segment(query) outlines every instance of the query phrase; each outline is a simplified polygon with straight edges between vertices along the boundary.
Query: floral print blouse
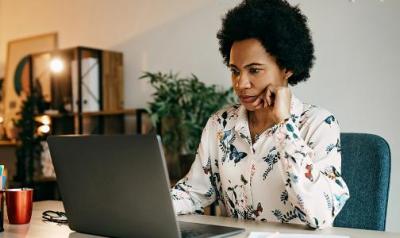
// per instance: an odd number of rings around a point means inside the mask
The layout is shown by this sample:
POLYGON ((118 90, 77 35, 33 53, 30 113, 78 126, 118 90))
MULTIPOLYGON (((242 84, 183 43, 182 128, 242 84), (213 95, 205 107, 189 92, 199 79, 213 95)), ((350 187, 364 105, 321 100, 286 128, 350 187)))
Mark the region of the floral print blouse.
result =
POLYGON ((331 227, 334 219, 344 205, 349 196, 349 192, 346 184, 341 176, 340 130, 337 119, 328 111, 322 108, 302 102, 293 95, 290 110, 292 116, 281 123, 277 124, 260 134, 253 143, 251 139, 246 109, 241 105, 236 105, 219 111, 212 115, 205 126, 194 162, 188 174, 171 189, 171 195, 176 214, 202 213, 204 208, 217 200, 223 215, 237 218, 288 223, 295 223, 306 224, 314 228, 331 227))

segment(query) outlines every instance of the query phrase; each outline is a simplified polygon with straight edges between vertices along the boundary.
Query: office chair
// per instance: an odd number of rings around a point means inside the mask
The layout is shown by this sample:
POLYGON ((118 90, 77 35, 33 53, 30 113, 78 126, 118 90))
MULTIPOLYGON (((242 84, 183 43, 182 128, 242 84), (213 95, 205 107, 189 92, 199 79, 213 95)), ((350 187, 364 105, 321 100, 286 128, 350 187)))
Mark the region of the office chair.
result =
POLYGON ((344 227, 384 231, 386 223, 387 203, 388 204, 391 161, 390 148, 386 140, 379 136, 370 134, 358 133, 341 133, 342 163, 342 176, 348 186, 350 193, 350 198, 336 218, 334 222, 334 227, 344 227))

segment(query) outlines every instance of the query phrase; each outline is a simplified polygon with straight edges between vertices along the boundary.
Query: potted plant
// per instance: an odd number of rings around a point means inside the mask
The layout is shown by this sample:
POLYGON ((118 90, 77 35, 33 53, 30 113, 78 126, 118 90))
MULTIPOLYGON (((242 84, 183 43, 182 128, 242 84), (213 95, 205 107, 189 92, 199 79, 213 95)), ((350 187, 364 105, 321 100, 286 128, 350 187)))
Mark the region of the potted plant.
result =
POLYGON ((46 135, 41 135, 36 132, 37 127, 37 123, 34 119, 35 115, 42 111, 41 105, 44 101, 42 95, 38 94, 34 89, 33 92, 26 97, 21 107, 21 111, 19 113, 19 119, 15 123, 16 127, 18 130, 18 138, 19 142, 16 149, 17 165, 17 172, 14 178, 14 181, 17 186, 33 186, 34 181, 35 165, 39 163, 40 155, 42 151, 42 147, 41 142, 46 139, 46 135))
POLYGON ((200 81, 193 73, 188 77, 180 77, 178 74, 157 72, 158 73, 145 72, 139 79, 148 79, 151 85, 156 91, 153 95, 153 101, 149 103, 149 113, 154 124, 155 125, 161 126, 161 138, 169 160, 168 162, 171 178, 178 178, 187 173, 194 159, 195 154, 200 141, 202 130, 211 114, 223 107, 229 104, 235 103, 235 98, 232 89, 224 90, 214 85, 207 85, 200 81), (179 160, 180 166, 177 166, 179 160))

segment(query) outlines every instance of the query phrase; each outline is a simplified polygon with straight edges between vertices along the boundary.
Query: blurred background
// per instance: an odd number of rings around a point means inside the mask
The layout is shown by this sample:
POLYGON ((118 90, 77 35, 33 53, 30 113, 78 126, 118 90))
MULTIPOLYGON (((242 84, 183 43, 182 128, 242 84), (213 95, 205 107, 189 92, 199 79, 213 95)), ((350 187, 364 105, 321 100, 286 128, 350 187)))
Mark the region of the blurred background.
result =
MULTIPOLYGON (((238 4, 239 0, 67 0, 0 0, 0 79, 1 95, 0 121, 1 127, 0 162, 8 167, 8 183, 16 186, 22 184, 34 185, 41 192, 36 199, 53 199, 57 197, 54 175, 44 140, 48 134, 99 134, 122 133, 126 134, 145 133, 155 130, 164 133, 168 146, 170 176, 177 178, 183 174, 191 159, 179 166, 173 164, 178 160, 185 161, 185 155, 192 154, 202 124, 207 113, 191 122, 187 128, 174 128, 175 120, 186 120, 186 114, 152 94, 172 95, 174 91, 160 91, 159 85, 173 81, 182 83, 180 91, 192 97, 182 108, 192 108, 199 96, 203 98, 212 97, 216 103, 206 110, 211 111, 230 101, 230 75, 219 54, 216 33, 220 26, 222 15, 229 9, 238 4), (193 82, 199 95, 187 89, 184 85, 193 82), (178 119, 165 120, 171 111, 181 115, 178 119)), ((400 67, 400 48, 398 44, 400 40, 400 0, 288 0, 294 4, 298 4, 309 20, 316 51, 316 61, 309 80, 293 88, 294 93, 303 101, 319 105, 333 112, 338 119, 343 132, 362 132, 380 135, 390 143, 392 155, 392 169, 386 230, 400 232, 400 205, 398 201, 400 193, 400 125, 398 121, 400 117, 397 71, 400 67)), ((204 105, 196 104, 195 108, 203 109, 204 105)))

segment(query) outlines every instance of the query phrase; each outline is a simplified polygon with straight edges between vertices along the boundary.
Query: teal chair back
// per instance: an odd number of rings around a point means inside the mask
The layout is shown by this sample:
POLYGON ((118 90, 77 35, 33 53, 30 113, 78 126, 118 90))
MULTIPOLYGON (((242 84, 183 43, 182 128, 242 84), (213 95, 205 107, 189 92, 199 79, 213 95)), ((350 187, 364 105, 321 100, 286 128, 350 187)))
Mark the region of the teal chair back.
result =
POLYGON ((334 226, 375 230, 384 231, 386 223, 387 203, 388 203, 391 161, 390 148, 386 140, 379 136, 370 134, 356 133, 341 133, 342 174, 343 178, 348 186, 350 193, 350 198, 336 218, 334 222, 334 226))

